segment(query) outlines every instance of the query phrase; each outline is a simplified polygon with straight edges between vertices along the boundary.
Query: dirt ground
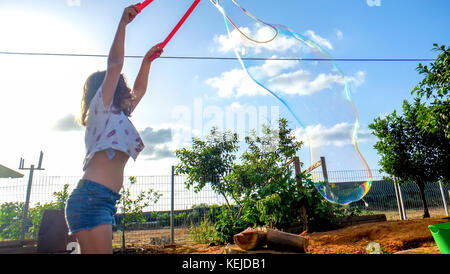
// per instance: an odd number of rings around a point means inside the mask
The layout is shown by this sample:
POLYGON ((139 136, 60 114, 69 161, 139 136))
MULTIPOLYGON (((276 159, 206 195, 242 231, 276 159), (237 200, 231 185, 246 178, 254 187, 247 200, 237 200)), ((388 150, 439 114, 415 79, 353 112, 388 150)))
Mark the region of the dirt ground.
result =
POLYGON ((428 226, 439 223, 450 222, 450 218, 439 217, 439 218, 418 219, 401 221, 390 221, 357 225, 333 231, 308 234, 310 241, 309 251, 314 254, 367 254, 366 247, 371 242, 379 243, 382 250, 390 254, 410 250, 414 253, 413 249, 418 249, 416 253, 440 253, 436 245, 428 226))
MULTIPOLYGON (((402 221, 389 221, 383 222, 362 224, 326 232, 317 232, 304 235, 309 237, 308 253, 313 254, 367 254, 366 248, 370 242, 375 242, 379 244, 383 253, 396 254, 404 253, 419 254, 440 254, 428 226, 433 224, 450 222, 450 217, 434 217, 436 218, 417 219, 402 221)), ((142 239, 142 234, 140 234, 140 240, 133 241, 133 234, 127 235, 127 250, 132 253, 145 254, 221 254, 225 253, 227 249, 237 249, 236 245, 220 246, 211 246, 207 244, 196 244, 189 241, 189 233, 188 229, 180 229, 175 231, 176 236, 174 245, 166 244, 153 245, 147 244, 142 239)), ((149 232, 148 237, 158 237, 155 231, 149 232)), ((170 231, 158 231, 163 235, 170 235, 170 231)))

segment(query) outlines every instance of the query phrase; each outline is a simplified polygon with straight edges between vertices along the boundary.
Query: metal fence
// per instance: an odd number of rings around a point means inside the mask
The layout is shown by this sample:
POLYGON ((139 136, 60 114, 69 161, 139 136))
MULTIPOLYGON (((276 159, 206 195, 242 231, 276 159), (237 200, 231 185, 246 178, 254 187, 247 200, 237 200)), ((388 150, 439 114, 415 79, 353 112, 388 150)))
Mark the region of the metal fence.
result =
MULTIPOLYGON (((146 222, 142 224, 137 222, 129 224, 126 231, 126 246, 136 246, 140 244, 162 244, 172 242, 186 242, 190 241, 190 229, 200 223, 205 214, 209 214, 213 211, 218 212, 220 207, 226 204, 224 197, 216 194, 208 185, 201 191, 197 193, 185 187, 186 176, 136 176, 136 183, 131 185, 128 177, 124 177, 124 189, 130 189, 131 199, 136 199, 140 192, 151 189, 161 195, 159 200, 144 209, 146 222)), ((400 185, 397 190, 394 184, 383 180, 383 174, 376 170, 372 171, 373 181, 371 189, 363 199, 350 205, 357 206, 369 214, 386 214, 388 220, 422 218, 423 211, 418 189, 415 184, 400 185)), ((20 211, 25 203, 28 184, 28 177, 19 179, 0 179, 0 241, 13 239, 19 235, 17 232, 22 224, 22 219, 20 211), (5 233, 6 230, 14 232, 5 233)), ((67 183, 69 194, 74 189, 81 177, 75 176, 35 176, 32 181, 32 185, 29 200, 29 211, 56 202, 55 192, 61 192, 67 183)), ((450 186, 441 186, 437 183, 427 183, 425 193, 431 217, 448 216, 448 204, 450 192, 450 186)), ((327 177, 331 180, 343 182, 356 181, 362 176, 360 171, 329 171, 327 177)), ((113 243, 115 247, 122 247, 122 229, 121 222, 123 216, 119 204, 116 219, 117 224, 114 228, 113 243)), ((38 226, 25 236, 29 238, 37 237, 38 226)), ((28 229, 33 224, 29 223, 28 229)))

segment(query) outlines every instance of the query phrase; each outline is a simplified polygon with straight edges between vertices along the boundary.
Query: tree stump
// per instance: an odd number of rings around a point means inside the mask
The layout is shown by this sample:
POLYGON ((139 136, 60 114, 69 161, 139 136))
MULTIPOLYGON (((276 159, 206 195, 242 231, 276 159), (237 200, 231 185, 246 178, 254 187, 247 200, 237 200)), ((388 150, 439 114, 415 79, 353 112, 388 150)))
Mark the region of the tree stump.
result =
POLYGON ((234 235, 234 243, 244 250, 250 251, 251 250, 260 249, 266 245, 268 249, 287 251, 293 251, 302 253, 306 253, 309 241, 308 242, 308 238, 301 235, 293 234, 269 229, 265 230, 248 228, 242 232, 238 234, 234 235))
POLYGON ((266 244, 266 232, 258 229, 248 228, 247 229, 240 233, 233 236, 234 242, 236 244, 241 248, 245 250, 253 250, 261 247, 266 244))
POLYGON ((266 240, 268 248, 278 250, 291 250, 299 252, 306 253, 308 246, 309 242, 308 237, 306 237, 299 235, 268 229, 266 236, 266 240))

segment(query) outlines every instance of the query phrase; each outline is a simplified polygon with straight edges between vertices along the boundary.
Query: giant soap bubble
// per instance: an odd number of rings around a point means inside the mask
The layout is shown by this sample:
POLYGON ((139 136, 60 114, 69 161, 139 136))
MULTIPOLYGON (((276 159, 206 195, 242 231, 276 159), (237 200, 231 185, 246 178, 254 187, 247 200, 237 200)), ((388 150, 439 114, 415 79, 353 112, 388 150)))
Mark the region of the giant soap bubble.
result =
POLYGON ((363 198, 372 186, 372 177, 370 169, 358 147, 359 116, 351 95, 350 86, 357 86, 364 75, 360 72, 347 77, 332 59, 328 51, 333 48, 330 43, 312 31, 306 31, 303 35, 295 32, 285 26, 267 23, 255 17, 234 0, 211 0, 215 7, 223 14, 228 33, 229 40, 243 68, 254 82, 282 103, 298 123, 297 134, 310 150, 310 159, 301 159, 305 164, 311 166, 318 163, 324 163, 320 160, 325 158, 327 173, 322 172, 320 167, 312 172, 312 178, 318 191, 330 202, 345 205, 363 198), (358 175, 354 178, 334 176, 333 171, 349 171, 353 174, 358 170, 358 175))

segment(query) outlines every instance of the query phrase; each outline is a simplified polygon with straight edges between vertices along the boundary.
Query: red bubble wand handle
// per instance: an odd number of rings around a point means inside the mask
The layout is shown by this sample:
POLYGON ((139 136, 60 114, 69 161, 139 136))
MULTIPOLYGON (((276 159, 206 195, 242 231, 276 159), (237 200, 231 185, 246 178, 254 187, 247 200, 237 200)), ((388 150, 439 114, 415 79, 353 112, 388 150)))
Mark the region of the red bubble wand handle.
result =
POLYGON ((155 0, 145 0, 144 2, 140 3, 139 3, 136 5, 139 10, 139 12, 140 12, 152 2, 155 0))
POLYGON ((186 20, 191 14, 192 12, 196 7, 199 4, 200 0, 195 0, 194 2, 187 11, 178 23, 167 37, 161 44, 160 47, 163 49, 172 38, 175 34, 180 28, 186 20))

